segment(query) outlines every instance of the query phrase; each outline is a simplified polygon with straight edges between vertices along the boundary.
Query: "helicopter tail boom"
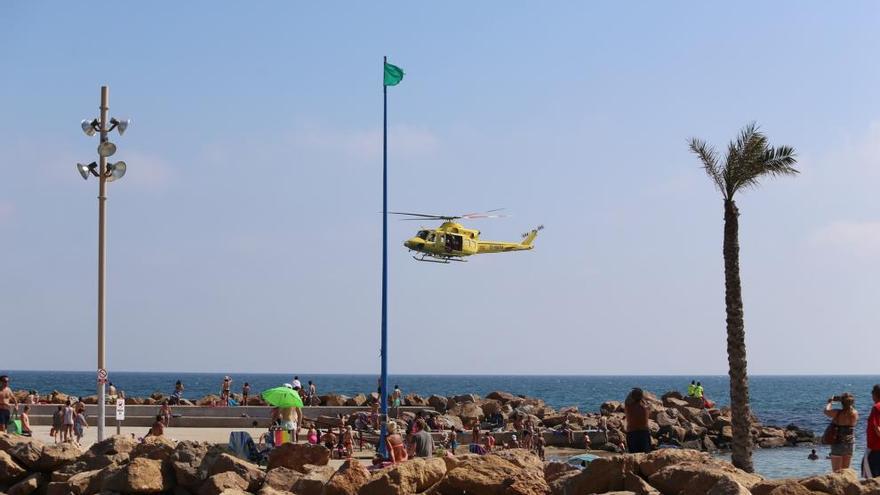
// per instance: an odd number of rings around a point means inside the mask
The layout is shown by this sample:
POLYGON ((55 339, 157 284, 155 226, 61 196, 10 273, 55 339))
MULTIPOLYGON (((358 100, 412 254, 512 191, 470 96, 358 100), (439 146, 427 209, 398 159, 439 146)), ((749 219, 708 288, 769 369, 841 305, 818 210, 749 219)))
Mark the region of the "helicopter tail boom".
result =
POLYGON ((521 243, 522 245, 532 247, 533 243, 537 236, 538 232, 544 228, 543 225, 541 225, 527 233, 523 235, 523 240, 521 243))

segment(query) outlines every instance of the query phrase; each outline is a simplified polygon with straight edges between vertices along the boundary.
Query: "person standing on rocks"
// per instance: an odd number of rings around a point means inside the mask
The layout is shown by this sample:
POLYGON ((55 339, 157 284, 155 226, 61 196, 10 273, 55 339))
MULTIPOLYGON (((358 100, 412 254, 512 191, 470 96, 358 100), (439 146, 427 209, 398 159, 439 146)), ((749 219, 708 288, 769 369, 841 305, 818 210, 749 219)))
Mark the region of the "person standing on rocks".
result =
POLYGON ((832 425, 837 429, 836 442, 831 445, 830 457, 833 471, 838 472, 849 468, 854 448, 854 428, 858 420, 858 413, 854 407, 854 396, 848 392, 841 395, 830 398, 825 407, 824 414, 832 419, 832 425), (837 401, 841 402, 842 409, 832 409, 832 404, 837 401))
POLYGON ((14 410, 17 410, 18 406, 18 402, 11 389, 9 386, 9 377, 3 374, 0 378, 0 432, 6 433, 7 425, 10 421, 14 410))
POLYGON ((872 399, 874 403, 869 416, 867 424, 867 451, 865 455, 865 464, 868 466, 863 466, 865 473, 868 477, 880 477, 880 384, 874 384, 872 391, 872 399))
POLYGON ((229 406, 230 394, 232 380, 230 376, 225 376, 222 383, 221 394, 221 401, 225 406, 229 406))
POLYGON ((434 444, 431 434, 427 431, 427 425, 424 419, 418 419, 415 423, 410 445, 411 445, 411 453, 414 457, 433 458, 434 444))
POLYGON ((649 409, 644 397, 644 393, 642 389, 634 387, 625 400, 626 443, 629 453, 648 453, 651 449, 651 439, 648 422, 649 420, 649 409))
POLYGON ((402 393, 398 385, 395 385, 394 389, 391 396, 392 402, 392 408, 394 412, 394 416, 396 419, 399 418, 402 395, 402 393))
POLYGON ((242 406, 247 406, 248 404, 248 400, 250 392, 250 386, 248 382, 245 382, 242 388, 242 406))

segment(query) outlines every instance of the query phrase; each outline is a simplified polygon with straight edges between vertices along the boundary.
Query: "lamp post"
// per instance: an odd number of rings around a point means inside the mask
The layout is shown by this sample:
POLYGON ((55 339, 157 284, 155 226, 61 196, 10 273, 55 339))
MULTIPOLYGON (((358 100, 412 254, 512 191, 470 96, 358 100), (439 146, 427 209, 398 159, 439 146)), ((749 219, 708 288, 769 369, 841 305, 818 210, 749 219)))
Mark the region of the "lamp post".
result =
POLYGON ((98 378, 97 383, 98 401, 97 440, 102 442, 104 435, 106 406, 105 387, 107 376, 105 357, 105 235, 105 221, 106 183, 120 179, 124 176, 127 168, 125 162, 108 163, 106 159, 115 153, 116 147, 108 138, 108 134, 115 129, 122 136, 130 123, 130 120, 118 120, 112 117, 108 122, 109 102, 109 87, 101 86, 100 117, 92 120, 83 120, 81 126, 84 133, 89 137, 99 134, 98 162, 92 162, 87 165, 77 163, 77 169, 84 180, 93 175, 99 179, 98 249, 98 280, 97 325, 98 343, 97 354, 98 378))

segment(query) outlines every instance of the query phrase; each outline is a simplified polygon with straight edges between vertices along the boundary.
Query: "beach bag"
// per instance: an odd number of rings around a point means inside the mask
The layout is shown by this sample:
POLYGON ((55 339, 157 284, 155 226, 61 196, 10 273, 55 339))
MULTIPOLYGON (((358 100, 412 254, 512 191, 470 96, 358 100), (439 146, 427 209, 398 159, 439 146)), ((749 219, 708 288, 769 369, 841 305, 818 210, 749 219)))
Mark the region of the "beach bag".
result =
POLYGON ((15 414, 10 420, 7 425, 6 431, 10 434, 21 435, 22 431, 21 420, 15 414))
MULTIPOLYGON (((838 426, 832 420, 826 428, 821 438, 821 443, 825 445, 832 445, 838 443, 839 438, 838 426)), ((838 418, 835 416, 835 420, 838 418)))

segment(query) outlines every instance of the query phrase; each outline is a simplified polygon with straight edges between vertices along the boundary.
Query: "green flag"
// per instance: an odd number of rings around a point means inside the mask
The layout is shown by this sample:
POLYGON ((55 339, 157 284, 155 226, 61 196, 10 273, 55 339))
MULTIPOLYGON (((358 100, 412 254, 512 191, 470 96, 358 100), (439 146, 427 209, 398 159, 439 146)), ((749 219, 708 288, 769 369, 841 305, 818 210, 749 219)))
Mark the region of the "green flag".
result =
POLYGON ((400 68, 386 62, 384 65, 384 86, 393 86, 399 84, 402 79, 404 75, 404 71, 400 68))

